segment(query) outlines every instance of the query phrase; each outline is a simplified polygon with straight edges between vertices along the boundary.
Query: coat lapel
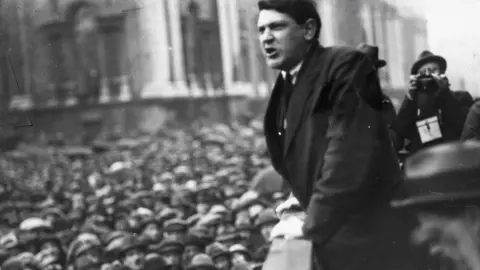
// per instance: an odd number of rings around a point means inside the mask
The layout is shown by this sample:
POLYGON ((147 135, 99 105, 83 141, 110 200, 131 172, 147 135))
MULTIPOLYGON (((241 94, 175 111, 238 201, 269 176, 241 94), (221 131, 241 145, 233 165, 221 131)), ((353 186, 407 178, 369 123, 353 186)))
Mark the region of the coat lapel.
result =
POLYGON ((284 157, 288 154, 289 149, 300 125, 306 106, 305 106, 309 98, 314 91, 316 82, 316 80, 321 73, 320 72, 323 68, 324 62, 321 58, 323 55, 324 48, 316 43, 309 52, 303 65, 299 73, 290 102, 287 118, 286 140, 284 146, 284 157))
POLYGON ((282 147, 279 147, 279 143, 281 143, 278 139, 278 135, 277 118, 278 108, 280 101, 282 86, 283 81, 279 73, 275 84, 265 112, 264 121, 264 131, 266 138, 267 145, 271 155, 272 159, 278 159, 282 155, 281 151, 282 147))

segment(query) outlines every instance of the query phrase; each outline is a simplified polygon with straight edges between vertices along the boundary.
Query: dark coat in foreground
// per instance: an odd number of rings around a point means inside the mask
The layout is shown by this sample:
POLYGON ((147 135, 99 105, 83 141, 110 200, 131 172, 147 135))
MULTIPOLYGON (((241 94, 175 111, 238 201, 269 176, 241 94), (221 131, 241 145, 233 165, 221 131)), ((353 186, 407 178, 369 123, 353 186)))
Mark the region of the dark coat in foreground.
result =
POLYGON ((306 238, 313 241, 316 257, 322 269, 329 270, 340 269, 397 270, 419 269, 425 256, 410 244, 409 234, 415 224, 414 217, 391 209, 388 203, 403 183, 396 155, 379 105, 365 101, 369 91, 380 91, 375 89, 373 64, 361 53, 350 48, 324 47, 316 45, 310 52, 302 67, 291 97, 287 118, 287 130, 283 142, 278 135, 277 113, 283 80, 281 76, 277 79, 266 112, 264 126, 267 143, 274 168, 287 180, 294 194, 307 214, 304 229, 306 238))
POLYGON ((463 140, 469 140, 471 139, 480 140, 480 101, 476 101, 471 107, 467 116, 462 133, 461 138, 463 140))

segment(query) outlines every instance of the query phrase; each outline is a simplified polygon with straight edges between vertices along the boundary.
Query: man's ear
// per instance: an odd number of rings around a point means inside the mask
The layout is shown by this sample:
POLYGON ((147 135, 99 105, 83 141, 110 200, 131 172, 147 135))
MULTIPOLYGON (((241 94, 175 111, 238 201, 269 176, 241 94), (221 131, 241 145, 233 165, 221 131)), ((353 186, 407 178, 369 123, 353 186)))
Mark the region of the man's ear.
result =
POLYGON ((317 30, 318 26, 319 27, 314 19, 311 18, 307 20, 304 25, 304 38, 308 41, 310 41, 314 39, 315 38, 315 34, 317 30))

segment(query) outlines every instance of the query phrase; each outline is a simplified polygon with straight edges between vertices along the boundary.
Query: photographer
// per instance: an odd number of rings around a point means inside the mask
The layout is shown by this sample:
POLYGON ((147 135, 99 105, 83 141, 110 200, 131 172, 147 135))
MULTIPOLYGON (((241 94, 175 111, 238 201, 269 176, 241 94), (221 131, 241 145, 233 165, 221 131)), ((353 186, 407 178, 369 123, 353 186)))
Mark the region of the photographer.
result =
POLYGON ((425 147, 459 139, 463 128, 467 112, 466 108, 456 99, 449 87, 449 83, 445 73, 447 66, 446 60, 442 56, 435 55, 428 51, 424 51, 420 55, 418 59, 412 66, 409 84, 409 89, 398 113, 398 135, 399 143, 403 145, 407 151, 411 154, 425 147))

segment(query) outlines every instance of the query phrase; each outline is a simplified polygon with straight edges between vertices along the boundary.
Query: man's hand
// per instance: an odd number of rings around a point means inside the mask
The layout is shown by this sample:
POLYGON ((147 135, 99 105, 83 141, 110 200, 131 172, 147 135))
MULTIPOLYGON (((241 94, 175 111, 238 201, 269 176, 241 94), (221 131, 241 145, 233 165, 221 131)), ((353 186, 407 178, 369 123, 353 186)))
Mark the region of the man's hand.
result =
POLYGON ((443 74, 440 75, 436 74, 432 74, 433 77, 437 83, 439 88, 437 92, 435 94, 435 98, 438 99, 442 99, 443 96, 450 91, 450 84, 447 77, 443 74))
POLYGON ((408 99, 413 100, 414 92, 416 91, 417 87, 417 79, 419 75, 419 74, 415 75, 410 75, 409 82, 409 87, 407 92, 406 95, 408 99))
POLYGON ((303 233, 302 228, 304 223, 301 219, 294 215, 291 215, 286 218, 282 220, 278 223, 275 226, 272 230, 270 236, 270 241, 273 241, 273 239, 278 238, 290 239, 294 239, 303 237, 303 233))
POLYGON ((281 217, 284 212, 289 210, 295 207, 299 207, 300 205, 299 201, 293 196, 290 196, 286 201, 277 206, 275 210, 278 217, 281 218, 281 217))
POLYGON ((432 75, 437 82, 441 91, 448 90, 450 85, 448 78, 443 74, 440 75, 436 74, 432 74, 432 75))

